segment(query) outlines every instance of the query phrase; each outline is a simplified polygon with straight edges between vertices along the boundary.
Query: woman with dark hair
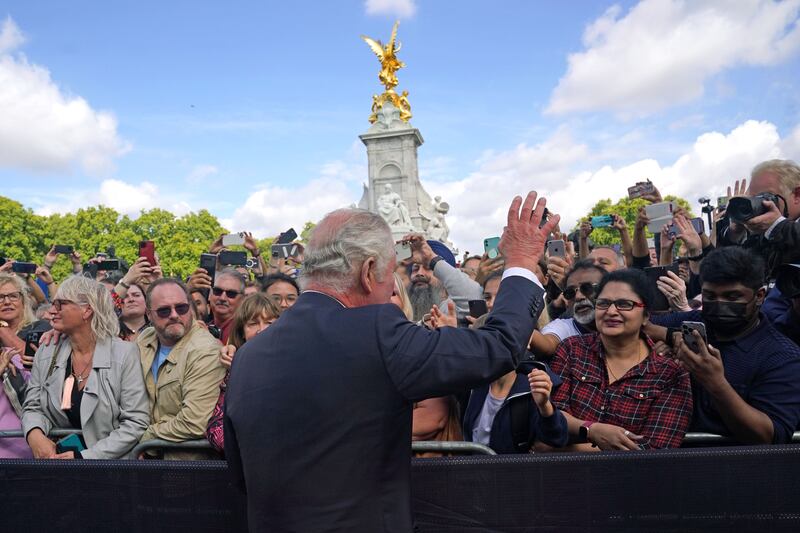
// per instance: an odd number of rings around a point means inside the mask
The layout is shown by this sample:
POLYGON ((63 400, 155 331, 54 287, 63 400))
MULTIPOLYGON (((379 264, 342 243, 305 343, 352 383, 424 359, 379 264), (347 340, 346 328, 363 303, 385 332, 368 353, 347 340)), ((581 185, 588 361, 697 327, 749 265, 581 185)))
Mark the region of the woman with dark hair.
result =
POLYGON ((122 301, 122 305, 121 312, 119 317, 120 331, 119 337, 124 341, 134 342, 138 336, 149 324, 146 313, 145 290, 137 281, 130 284, 122 301))
POLYGON ((581 451, 600 450, 629 450, 679 447, 689 424, 692 410, 692 398, 688 373, 677 362, 655 352, 653 341, 643 333, 642 329, 649 319, 648 307, 652 301, 653 293, 645 274, 636 269, 624 269, 605 274, 597 289, 595 324, 597 332, 569 338, 560 344, 551 365, 553 370, 561 375, 562 383, 553 395, 553 402, 566 416, 573 449, 581 451))
POLYGON ((283 311, 294 305, 300 293, 300 289, 296 280, 288 275, 281 273, 277 273, 263 277, 261 280, 262 286, 262 292, 265 294, 283 311))
POLYGON ((280 315, 281 309, 266 296, 260 293, 246 296, 236 310, 230 335, 228 340, 229 344, 221 348, 220 361, 228 370, 220 386, 220 393, 218 401, 211 416, 206 432, 206 437, 215 449, 224 454, 223 418, 225 394, 230 373, 230 369, 236 350, 256 335, 270 326, 280 315))

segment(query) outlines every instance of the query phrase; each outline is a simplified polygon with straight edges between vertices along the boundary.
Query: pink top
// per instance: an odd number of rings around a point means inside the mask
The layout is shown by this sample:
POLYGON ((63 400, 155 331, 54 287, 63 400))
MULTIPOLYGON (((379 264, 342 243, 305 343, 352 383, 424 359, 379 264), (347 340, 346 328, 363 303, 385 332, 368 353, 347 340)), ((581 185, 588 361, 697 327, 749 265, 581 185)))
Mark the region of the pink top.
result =
MULTIPOLYGON (((33 453, 24 438, 0 438, 0 458, 33 458, 33 453)), ((22 430, 21 421, 4 391, 0 389, 0 430, 22 430)), ((27 382, 30 378, 30 371, 24 368, 21 362, 19 355, 15 355, 11 360, 17 371, 22 373, 23 379, 27 382)))

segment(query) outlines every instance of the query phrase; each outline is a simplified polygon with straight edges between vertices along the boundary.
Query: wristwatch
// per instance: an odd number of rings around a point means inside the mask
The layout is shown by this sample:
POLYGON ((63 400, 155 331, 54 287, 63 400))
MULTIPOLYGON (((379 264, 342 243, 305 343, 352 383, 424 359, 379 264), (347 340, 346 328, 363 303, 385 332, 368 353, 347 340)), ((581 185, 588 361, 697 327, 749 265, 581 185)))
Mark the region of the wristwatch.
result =
POLYGON ((588 433, 588 429, 595 423, 591 421, 584 421, 579 428, 579 436, 582 442, 589 442, 588 433))
POLYGON ((435 266, 439 261, 443 260, 443 257, 439 255, 435 255, 430 261, 428 267, 429 270, 433 271, 435 267, 435 266))

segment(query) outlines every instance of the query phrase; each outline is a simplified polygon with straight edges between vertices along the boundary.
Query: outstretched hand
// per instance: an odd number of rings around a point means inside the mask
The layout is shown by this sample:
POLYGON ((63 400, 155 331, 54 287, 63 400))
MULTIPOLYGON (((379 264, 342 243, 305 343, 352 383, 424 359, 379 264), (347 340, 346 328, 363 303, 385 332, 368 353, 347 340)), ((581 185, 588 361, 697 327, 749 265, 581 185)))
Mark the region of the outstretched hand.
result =
POLYGON ((537 198, 536 191, 530 191, 524 201, 518 196, 514 198, 508 212, 507 224, 498 247, 505 259, 505 268, 519 267, 534 271, 539 259, 543 256, 546 241, 548 236, 560 221, 559 215, 553 213, 540 229, 540 226, 546 204, 546 198, 537 198))

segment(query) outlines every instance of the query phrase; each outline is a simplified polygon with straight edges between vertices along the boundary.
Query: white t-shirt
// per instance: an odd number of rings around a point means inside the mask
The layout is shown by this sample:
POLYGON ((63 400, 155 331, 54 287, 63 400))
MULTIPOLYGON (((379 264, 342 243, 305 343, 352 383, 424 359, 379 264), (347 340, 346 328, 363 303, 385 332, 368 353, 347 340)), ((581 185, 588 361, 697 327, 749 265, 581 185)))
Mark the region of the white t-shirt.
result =
POLYGON ((573 318, 562 319, 561 318, 553 320, 544 327, 541 331, 542 334, 548 334, 556 336, 561 342, 571 337, 582 335, 582 332, 573 318))
POLYGON ((478 419, 472 433, 472 441, 484 445, 489 445, 492 426, 494 419, 505 400, 496 398, 488 391, 486 398, 478 419))

